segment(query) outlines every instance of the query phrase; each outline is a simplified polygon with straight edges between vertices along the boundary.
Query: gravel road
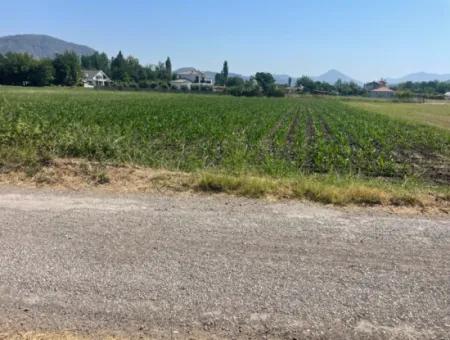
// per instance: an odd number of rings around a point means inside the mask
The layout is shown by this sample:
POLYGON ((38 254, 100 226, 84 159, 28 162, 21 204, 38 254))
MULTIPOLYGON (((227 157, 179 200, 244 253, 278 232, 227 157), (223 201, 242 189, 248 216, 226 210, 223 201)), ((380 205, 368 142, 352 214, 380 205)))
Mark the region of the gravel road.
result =
POLYGON ((223 196, 167 195, 126 195, 99 193, 72 193, 10 188, 0 188, 0 334, 8 335, 28 331, 53 332, 67 331, 91 336, 108 335, 178 339, 192 338, 381 339, 450 339, 450 221, 449 217, 401 216, 373 210, 346 210, 299 202, 270 202, 223 196))

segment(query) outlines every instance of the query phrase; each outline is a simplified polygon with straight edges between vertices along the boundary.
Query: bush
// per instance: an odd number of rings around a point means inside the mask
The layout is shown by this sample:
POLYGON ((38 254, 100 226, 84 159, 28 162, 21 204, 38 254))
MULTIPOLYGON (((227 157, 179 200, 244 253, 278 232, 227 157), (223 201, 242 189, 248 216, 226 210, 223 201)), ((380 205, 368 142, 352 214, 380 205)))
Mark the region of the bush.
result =
POLYGON ((405 90, 407 91, 397 91, 396 93, 396 97, 400 99, 411 99, 414 95, 411 91, 405 90))
POLYGON ((139 87, 138 83, 134 82, 130 82, 126 84, 126 87, 130 89, 136 90, 140 88, 139 87))
POLYGON ((281 88, 274 86, 273 86, 266 91, 265 95, 269 97, 283 97, 285 96, 285 92, 281 88))
POLYGON ((242 78, 238 77, 231 77, 227 79, 226 86, 231 87, 242 86, 246 83, 245 82, 242 78))
POLYGON ((140 82, 139 80, 138 86, 139 84, 139 88, 143 89, 147 89, 150 88, 150 82, 146 80, 141 80, 140 82))
POLYGON ((228 88, 227 89, 227 93, 234 96, 240 96, 253 97, 261 95, 260 87, 251 83, 247 82, 247 83, 241 86, 236 86, 228 88))

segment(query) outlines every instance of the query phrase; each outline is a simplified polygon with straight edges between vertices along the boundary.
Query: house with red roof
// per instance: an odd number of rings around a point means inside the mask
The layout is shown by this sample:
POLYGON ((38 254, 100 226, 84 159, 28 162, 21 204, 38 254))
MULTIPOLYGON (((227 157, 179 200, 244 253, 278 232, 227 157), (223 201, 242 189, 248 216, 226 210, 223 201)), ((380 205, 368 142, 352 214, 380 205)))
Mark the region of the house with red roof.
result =
POLYGON ((387 85, 386 81, 382 80, 381 80, 377 82, 372 82, 365 85, 365 89, 368 90, 369 96, 369 97, 376 98, 391 98, 395 96, 395 91, 389 88, 387 85))

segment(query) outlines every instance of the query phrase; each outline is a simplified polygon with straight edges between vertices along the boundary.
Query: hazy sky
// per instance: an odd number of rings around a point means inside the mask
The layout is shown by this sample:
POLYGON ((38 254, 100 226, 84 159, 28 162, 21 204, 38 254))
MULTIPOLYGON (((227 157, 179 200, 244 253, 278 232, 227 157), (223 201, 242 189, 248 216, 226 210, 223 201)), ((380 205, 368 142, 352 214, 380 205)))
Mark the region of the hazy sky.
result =
POLYGON ((450 73, 450 0, 379 0, 375 1, 355 0, 229 0, 225 1, 213 0, 129 0, 125 1, 113 0, 18 0, 12 1, 0 0, 0 36, 23 33, 47 34, 73 42, 88 45, 111 56, 121 50, 125 53, 138 57, 143 64, 154 63, 170 56, 175 67, 192 66, 205 70, 219 70, 224 59, 229 61, 231 71, 250 75, 257 71, 268 71, 280 74, 285 73, 295 76, 304 74, 317 75, 334 68, 362 81, 386 76, 395 77, 414 72, 423 71, 439 73, 450 73))

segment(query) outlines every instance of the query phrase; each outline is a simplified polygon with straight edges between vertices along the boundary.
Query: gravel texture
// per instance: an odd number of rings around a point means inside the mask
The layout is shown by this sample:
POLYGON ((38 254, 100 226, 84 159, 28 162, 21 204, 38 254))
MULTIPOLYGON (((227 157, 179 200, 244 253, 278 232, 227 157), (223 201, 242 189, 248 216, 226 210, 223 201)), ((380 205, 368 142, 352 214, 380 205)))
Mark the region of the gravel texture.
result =
POLYGON ((56 332, 69 331, 85 335, 104 334, 131 337, 149 337, 173 339, 197 338, 380 339, 450 339, 450 219, 443 217, 401 216, 373 210, 346 210, 298 202, 270 202, 223 196, 165 195, 130 195, 41 191, 0 187, 0 334, 22 331, 56 332))

